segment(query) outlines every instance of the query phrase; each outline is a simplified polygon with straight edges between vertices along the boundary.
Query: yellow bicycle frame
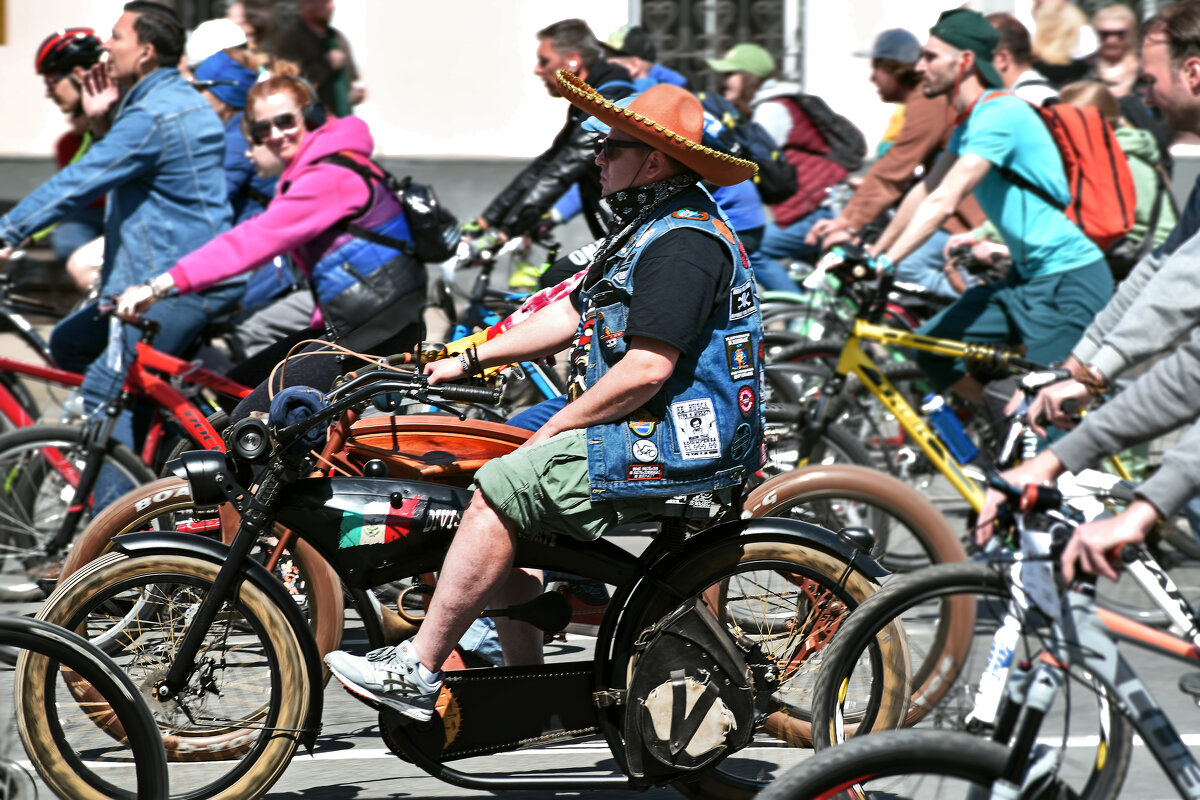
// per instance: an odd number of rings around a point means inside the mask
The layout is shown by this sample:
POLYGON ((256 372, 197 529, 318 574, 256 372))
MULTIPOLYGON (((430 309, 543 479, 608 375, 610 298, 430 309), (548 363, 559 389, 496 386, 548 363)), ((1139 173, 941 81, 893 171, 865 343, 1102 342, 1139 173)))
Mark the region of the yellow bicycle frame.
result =
POLYGON ((992 357, 1003 359, 1010 352, 989 345, 926 337, 856 319, 850 335, 843 346, 836 369, 839 375, 855 375, 895 418, 913 442, 917 444, 933 465, 967 501, 976 513, 982 508, 985 496, 983 488, 965 474, 962 468, 935 433, 897 390, 861 346, 863 340, 932 352, 940 355, 971 358, 992 357))
MULTIPOLYGON (((861 341, 873 341, 892 346, 909 348, 972 361, 991 361, 1001 364, 1017 354, 1004 348, 982 343, 972 343, 924 336, 859 320, 855 324, 841 351, 836 370, 842 376, 854 374, 896 419, 903 429, 925 454, 933 465, 954 487, 977 513, 981 509, 985 496, 985 489, 965 474, 962 467, 950 453, 937 435, 896 389, 861 346, 861 341)), ((1130 480, 1130 475, 1118 458, 1114 457, 1110 461, 1114 472, 1123 479, 1130 480)))

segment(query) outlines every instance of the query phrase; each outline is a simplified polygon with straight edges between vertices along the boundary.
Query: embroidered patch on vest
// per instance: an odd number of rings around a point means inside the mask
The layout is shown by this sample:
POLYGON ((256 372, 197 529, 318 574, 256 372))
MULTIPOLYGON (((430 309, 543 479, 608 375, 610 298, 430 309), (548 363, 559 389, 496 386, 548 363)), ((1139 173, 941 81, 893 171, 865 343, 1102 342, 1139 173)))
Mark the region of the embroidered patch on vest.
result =
POLYGON ((662 465, 656 464, 632 464, 628 466, 627 475, 627 480, 632 481, 657 480, 661 480, 663 476, 663 469, 662 465))
POLYGON ((743 386, 738 390, 737 399, 739 410, 744 417, 748 417, 753 412, 755 404, 755 394, 753 389, 749 386, 743 386))
POLYGON ((650 463, 656 461, 659 456, 659 451, 657 445, 652 441, 648 439, 638 439, 633 442, 632 449, 633 456, 636 461, 643 463, 650 463))
POLYGON ((720 220, 716 218, 712 218, 712 223, 719 235, 731 244, 735 241, 732 233, 728 227, 720 220))
POLYGON ((752 441, 752 434, 751 427, 746 423, 742 423, 736 429, 732 438, 731 443, 730 455, 735 461, 740 461, 750 452, 752 441))
POLYGON ((725 335, 724 339, 728 366, 731 379, 736 381, 745 380, 753 377, 755 373, 755 365, 749 332, 725 335))
POLYGON ((720 444, 714 405, 711 398, 705 397, 674 403, 670 406, 681 456, 685 460, 700 460, 717 459, 720 455, 720 444))
POLYGON ((640 437, 647 437, 653 435, 657 421, 651 414, 642 407, 631 414, 628 419, 628 426, 633 433, 640 437))
POLYGON ((755 310, 753 299, 753 281, 749 281, 731 290, 730 299, 730 312, 729 317, 731 321, 750 316, 755 310))
POLYGON ((701 221, 705 221, 709 220, 710 216, 707 212, 700 209, 689 207, 685 207, 677 210, 671 215, 675 218, 701 221))
POLYGON ((624 335, 624 331, 613 331, 605 325, 601 337, 602 344, 608 349, 611 350, 615 348, 624 335))

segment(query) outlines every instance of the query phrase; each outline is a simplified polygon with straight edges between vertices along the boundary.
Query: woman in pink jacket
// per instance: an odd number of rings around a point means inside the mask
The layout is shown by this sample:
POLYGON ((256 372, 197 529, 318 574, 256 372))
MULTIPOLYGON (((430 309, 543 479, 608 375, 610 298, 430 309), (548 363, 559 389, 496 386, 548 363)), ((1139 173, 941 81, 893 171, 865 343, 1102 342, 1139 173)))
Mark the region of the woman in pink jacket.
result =
MULTIPOLYGON (((310 329, 287 337, 235 368, 230 377, 257 385, 296 343, 308 338, 323 338, 360 352, 392 353, 410 350, 423 338, 422 311, 426 291, 424 266, 409 253, 409 229, 399 199, 377 178, 382 174, 368 159, 375 145, 366 124, 356 117, 326 118, 310 85, 295 76, 275 76, 254 86, 248 94, 245 121, 251 141, 266 146, 283 166, 277 193, 263 213, 242 223, 183 258, 166 273, 126 290, 118 301, 118 315, 134 320, 157 300, 175 293, 197 292, 255 268, 288 251, 309 277, 318 304, 310 329)), ((341 371, 354 365, 332 356, 300 358, 286 370, 286 385, 307 385, 326 390, 341 371)), ((233 411, 234 420, 268 407, 267 386, 261 385, 233 411)))

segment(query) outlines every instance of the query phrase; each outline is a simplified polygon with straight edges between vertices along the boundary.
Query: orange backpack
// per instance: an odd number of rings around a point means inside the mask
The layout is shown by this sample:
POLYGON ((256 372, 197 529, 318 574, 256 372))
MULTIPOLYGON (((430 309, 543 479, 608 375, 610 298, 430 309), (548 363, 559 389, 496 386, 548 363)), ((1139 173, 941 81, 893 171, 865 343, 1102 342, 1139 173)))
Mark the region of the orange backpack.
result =
MULTIPOLYGON (((1079 108, 1064 103, 1034 108, 1046 126, 1061 156, 1071 198, 1066 206, 1010 169, 999 166, 998 171, 1009 182, 1029 191, 1060 210, 1103 250, 1107 250, 1133 228, 1136 203, 1136 190, 1126 158, 1117 141, 1111 127, 1095 106, 1079 108)), ((988 96, 985 101, 1013 92, 998 92, 988 96)))

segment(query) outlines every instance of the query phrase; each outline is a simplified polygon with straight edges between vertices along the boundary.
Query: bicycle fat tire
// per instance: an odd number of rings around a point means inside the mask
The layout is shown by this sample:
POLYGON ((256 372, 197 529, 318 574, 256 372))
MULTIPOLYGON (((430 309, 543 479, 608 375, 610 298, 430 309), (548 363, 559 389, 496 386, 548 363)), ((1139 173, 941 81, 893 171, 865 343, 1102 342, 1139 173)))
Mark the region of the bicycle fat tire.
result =
MULTIPOLYGON (((171 515, 197 511, 187 481, 175 476, 154 481, 131 491, 112 504, 92 521, 72 548, 64 562, 60 580, 64 580, 90 562, 111 551, 112 540, 118 536, 140 530, 170 530, 171 515)), ((307 614, 320 656, 340 648, 344 627, 344 598, 340 577, 314 547, 302 539, 295 538, 290 548, 304 578, 308 603, 307 614)), ((220 538, 221 533, 215 507, 203 509, 211 514, 213 523, 212 538, 220 538)), ((330 675, 322 663, 326 681, 330 675)))
MULTIPOLYGON (((0 645, 22 647, 17 669, 21 670, 20 662, 36 655, 50 660, 77 674, 91 685, 109 706, 125 732, 133 765, 137 800, 158 800, 168 795, 168 769, 159 731, 143 701, 138 689, 111 659, 74 633, 39 619, 14 616, 0 619, 0 645)), ((103 780, 102 775, 89 772, 79 775, 101 798, 129 798, 129 791, 103 780)), ((64 797, 66 788, 52 774, 40 773, 52 790, 64 797)), ((30 745, 26 740, 25 745, 28 752, 30 745)))
MULTIPOLYGON (((230 771, 203 785, 181 788, 173 774, 171 798, 237 800, 261 797, 279 779, 298 746, 298 736, 287 732, 301 730, 308 708, 308 673, 301 647, 283 611, 251 581, 243 581, 234 604, 227 603, 213 628, 222 624, 222 618, 239 614, 260 642, 270 683, 263 711, 253 710, 241 719, 246 723, 255 718, 279 734, 265 734, 262 728, 248 729, 232 725, 214 726, 216 732, 185 735, 169 722, 159 722, 168 761, 230 761, 230 771)), ((164 597, 162 586, 192 587, 199 595, 207 592, 221 567, 202 559, 150 555, 135 557, 111 552, 83 568, 61 584, 39 611, 39 618, 70 628, 86 628, 91 613, 115 602, 121 591, 139 590, 142 597, 164 597)), ((18 708, 19 718, 32 746, 30 757, 39 762, 39 771, 46 770, 71 789, 64 796, 87 798, 87 788, 52 743, 59 727, 52 696, 47 693, 47 665, 30 658, 26 670, 16 675, 17 684, 25 687, 18 708)), ((87 720, 113 738, 124 734, 112 715, 104 711, 101 701, 74 683, 70 691, 91 709, 87 720)), ((140 678, 148 691, 166 667, 146 668, 140 678)), ((240 683, 249 680, 235 656, 228 680, 240 683)), ((171 703, 150 706, 157 719, 171 712, 171 703)), ((237 648, 228 633, 217 637, 218 646, 237 648)), ((164 645, 169 648, 179 643, 168 627, 164 645)), ((145 664, 135 655, 127 669, 145 664)), ((139 620, 139 639, 148 637, 139 620)), ((174 604, 174 596, 164 598, 163 604, 174 604)))

